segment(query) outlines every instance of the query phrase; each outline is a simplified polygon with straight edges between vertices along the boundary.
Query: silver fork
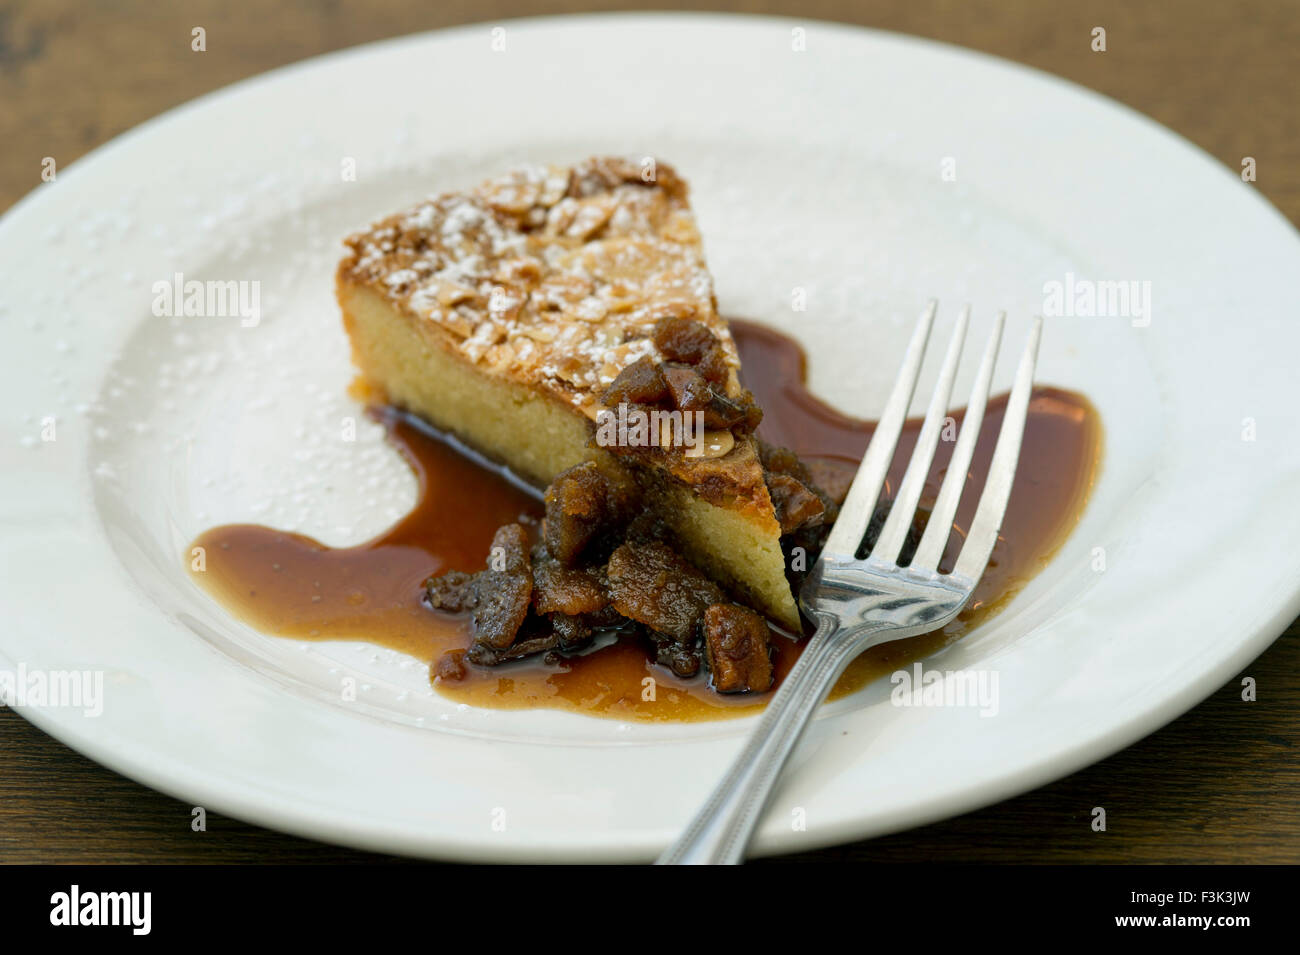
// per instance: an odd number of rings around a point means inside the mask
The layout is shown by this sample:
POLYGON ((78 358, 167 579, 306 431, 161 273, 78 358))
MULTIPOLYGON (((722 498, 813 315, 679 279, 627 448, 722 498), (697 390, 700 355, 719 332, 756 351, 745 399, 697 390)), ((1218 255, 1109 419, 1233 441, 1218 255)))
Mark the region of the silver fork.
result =
POLYGON ((901 568, 897 562, 918 503, 942 429, 969 320, 969 306, 960 313, 917 443, 881 532, 866 560, 856 556, 878 501, 916 385, 937 307, 932 300, 918 322, 897 380, 821 556, 801 588, 800 606, 817 627, 803 652, 770 703, 747 744, 677 842, 660 857, 659 864, 739 864, 783 768, 815 712, 849 662, 872 646, 938 629, 951 621, 968 601, 987 564, 1003 520, 1017 465, 1042 327, 1041 318, 1035 320, 1022 355, 984 489, 968 533, 951 573, 938 572, 977 442, 1006 316, 999 314, 982 359, 953 455, 925 530, 909 566, 901 568))

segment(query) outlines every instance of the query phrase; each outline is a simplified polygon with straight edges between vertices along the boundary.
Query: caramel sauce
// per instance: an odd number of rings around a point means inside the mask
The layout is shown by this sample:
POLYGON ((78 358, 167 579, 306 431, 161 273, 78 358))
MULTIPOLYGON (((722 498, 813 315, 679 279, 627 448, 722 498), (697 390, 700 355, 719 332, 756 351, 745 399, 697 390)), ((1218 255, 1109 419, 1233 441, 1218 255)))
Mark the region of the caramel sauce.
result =
MULTIPOLYGON (((308 640, 363 639, 431 662, 447 650, 470 645, 467 620, 438 613, 422 605, 422 583, 429 575, 451 569, 473 571, 483 567, 494 531, 503 523, 541 518, 539 493, 408 416, 385 408, 372 411, 419 480, 415 509, 382 536, 352 548, 331 548, 304 536, 257 525, 228 525, 207 530, 193 543, 206 549, 206 571, 192 575, 231 612, 265 633, 308 640)), ((1031 400, 1017 476, 1003 528, 986 572, 965 611, 943 630, 875 647, 850 664, 831 696, 841 697, 960 638, 1013 597, 1051 558, 1080 516, 1100 463, 1099 417, 1085 397, 1055 388, 1037 387, 1031 400)), ((726 718, 756 711, 768 696, 721 696, 708 688, 704 675, 686 681, 654 663, 639 639, 607 639, 553 667, 529 659, 495 668, 473 668, 462 682, 434 681, 440 693, 458 702, 497 708, 551 707, 625 720, 680 721, 726 718), (643 699, 645 677, 654 678, 654 700, 643 699)), ((765 414, 758 433, 769 442, 791 448, 806 460, 855 469, 875 425, 842 415, 813 396, 805 387, 805 359, 799 344, 784 335, 751 323, 732 321, 746 382, 765 414)), ((1006 395, 991 399, 942 569, 951 567, 977 503, 1006 406, 1006 395)), ((773 637, 778 684, 798 657, 804 642, 776 632, 773 637)), ((941 440, 922 500, 922 508, 934 501, 954 444, 941 440)), ((885 495, 897 486, 920 427, 915 419, 905 428, 885 495)))

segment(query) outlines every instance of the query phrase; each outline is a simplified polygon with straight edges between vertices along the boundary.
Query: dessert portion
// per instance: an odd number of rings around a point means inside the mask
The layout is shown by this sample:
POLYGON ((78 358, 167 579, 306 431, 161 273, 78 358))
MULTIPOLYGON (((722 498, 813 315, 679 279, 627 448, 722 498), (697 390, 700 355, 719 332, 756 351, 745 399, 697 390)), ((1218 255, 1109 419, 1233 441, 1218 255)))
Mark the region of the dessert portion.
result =
POLYGON ((470 578, 430 583, 430 601, 440 608, 472 613, 476 636, 469 662, 484 664, 580 645, 583 632, 630 621, 666 638, 662 655, 682 673, 707 655, 738 689, 762 682, 762 668, 747 652, 759 630, 746 606, 793 630, 800 626, 781 541, 829 525, 833 503, 788 453, 765 449, 753 435, 762 414, 740 382, 738 352, 727 324, 719 315, 684 182, 665 164, 598 157, 571 167, 526 167, 463 192, 437 196, 349 238, 336 289, 358 369, 377 400, 414 413, 547 490, 547 518, 536 542, 521 524, 501 529, 495 546, 506 561, 470 578), (640 572, 656 567, 649 587, 640 572))
MULTIPOLYGON (((461 704, 491 708, 553 708, 623 720, 660 722, 731 718, 762 708, 756 691, 781 684, 805 646, 768 630, 768 619, 797 627, 790 577, 812 563, 876 425, 838 412, 808 391, 801 344, 769 327, 719 319, 682 183, 669 169, 596 159, 572 168, 522 171, 457 195, 434 198, 352 237, 336 285, 372 414, 417 478, 416 506, 383 534, 356 546, 337 548, 284 529, 252 524, 213 526, 192 543, 208 555, 201 572, 183 555, 195 581, 241 619, 265 633, 311 641, 363 640, 431 662, 438 693, 461 704)), ((1097 413, 1084 396, 1039 386, 1031 399, 1019 464, 1035 492, 1013 496, 989 567, 963 614, 939 631, 878 646, 849 665, 832 699, 960 638, 1033 578, 1075 524, 1094 481, 1101 445, 1097 413)), ((992 448, 1006 411, 1006 395, 989 399, 979 445, 992 448)), ((934 499, 953 446, 941 441, 920 505, 934 499)), ((948 561, 974 515, 976 495, 965 494, 955 519, 948 561)), ((976 455, 967 481, 982 486, 989 460, 976 455)), ((897 487, 908 455, 899 454, 886 484, 897 487)), ((920 421, 907 422, 900 447, 915 443, 920 421)), ((882 501, 866 536, 876 533, 890 503, 882 501)))

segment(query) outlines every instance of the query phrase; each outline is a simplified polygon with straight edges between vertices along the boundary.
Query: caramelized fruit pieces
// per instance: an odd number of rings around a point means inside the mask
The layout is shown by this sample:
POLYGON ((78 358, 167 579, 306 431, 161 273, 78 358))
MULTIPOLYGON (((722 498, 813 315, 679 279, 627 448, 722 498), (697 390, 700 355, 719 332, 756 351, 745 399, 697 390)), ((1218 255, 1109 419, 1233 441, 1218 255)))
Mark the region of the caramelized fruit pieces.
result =
POLYGON ((685 678, 690 678, 697 675, 703 663, 703 655, 697 640, 687 645, 680 643, 671 637, 652 631, 648 632, 655 649, 655 663, 668 668, 676 675, 685 678))
POLYGON ((689 366, 677 364, 665 364, 662 368, 662 374, 676 409, 688 413, 701 412, 704 427, 711 430, 734 430, 739 433, 753 430, 762 415, 754 416, 756 409, 747 391, 740 400, 734 400, 719 392, 699 371, 689 366))
MULTIPOLYGON (((677 410, 686 414, 701 413, 704 429, 727 430, 739 435, 751 433, 761 421, 762 414, 748 390, 732 397, 726 393, 730 372, 722 344, 704 324, 688 317, 673 316, 662 319, 656 324, 652 339, 664 361, 659 363, 646 355, 624 368, 602 396, 602 402, 609 411, 623 405, 642 410, 677 410)), ((616 453, 638 453, 640 448, 617 445, 609 448, 616 453)))
POLYGON ((816 526, 822 523, 826 509, 823 501, 807 487, 796 479, 785 474, 767 474, 766 483, 783 536, 790 534, 801 528, 816 526))
MULTIPOLYGON (((467 651, 449 651, 434 664, 435 677, 444 680, 465 679, 468 663, 488 667, 546 652, 549 663, 589 642, 597 629, 632 628, 647 635, 654 647, 655 661, 685 679, 697 675, 707 662, 713 688, 721 693, 765 692, 774 682, 766 620, 754 611, 729 602, 720 587, 659 537, 659 528, 646 526, 633 481, 620 467, 587 462, 562 472, 547 490, 540 540, 530 555, 528 532, 519 524, 504 525, 494 536, 488 569, 472 575, 454 571, 426 581, 429 605, 438 610, 470 613, 474 623, 473 643, 467 651)), ((792 452, 759 443, 764 472, 783 532, 817 532, 836 504, 812 482, 808 471, 792 452)), ((665 372, 677 384, 685 383, 685 402, 704 379, 691 368, 679 376, 674 365, 665 372)), ((693 333, 689 328, 673 353, 689 356, 693 333)))
POLYGON ((768 641, 769 629, 765 620, 752 610, 733 604, 713 604, 705 610, 703 618, 705 652, 714 689, 721 693, 764 692, 772 687, 774 674, 768 641))
POLYGON ((773 682, 766 621, 754 611, 727 602, 721 588, 661 540, 626 541, 613 551, 605 568, 564 566, 540 546, 529 560, 526 531, 516 523, 500 528, 493 540, 493 558, 501 568, 471 575, 452 572, 426 582, 431 605, 441 609, 473 614, 475 639, 468 651, 449 651, 436 661, 433 674, 440 680, 464 680, 467 663, 488 667, 542 653, 575 650, 590 641, 596 628, 638 623, 654 644, 656 662, 684 678, 696 676, 707 659, 714 688, 721 693, 764 692, 773 682))
POLYGON ((476 584, 476 575, 455 571, 450 571, 442 575, 428 578, 424 584, 428 603, 432 608, 451 613, 470 612, 477 605, 478 595, 476 584))
POLYGON ((588 642, 593 634, 593 628, 588 618, 580 615, 573 615, 561 613, 554 613, 549 617, 552 630, 555 635, 558 648, 566 650, 571 650, 579 648, 588 642))
POLYGON ((555 560, 543 557, 534 564, 533 608, 535 612, 541 615, 557 613, 573 616, 599 613, 610 603, 599 571, 565 566, 555 560))
POLYGON ((498 649, 510 647, 528 612, 533 588, 527 531, 520 524, 507 524, 498 529, 493 539, 489 557, 489 569, 478 575, 474 585, 479 597, 472 611, 475 643, 498 649))
POLYGON ((838 510, 835 501, 815 483, 809 470, 791 450, 770 445, 760 440, 758 446, 765 479, 783 537, 802 529, 829 525, 834 522, 838 510))
POLYGON ((680 362, 697 367, 701 375, 709 381, 722 386, 728 379, 728 371, 724 348, 709 328, 699 321, 683 316, 667 316, 657 321, 652 340, 662 356, 670 362, 680 362))
POLYGON ((619 613, 684 645, 695 639, 699 619, 708 605, 724 601, 721 590, 714 582, 659 540, 641 544, 625 543, 615 550, 610 558, 607 571, 612 604, 619 613))
POLYGON ((661 366, 646 355, 623 368, 602 396, 602 404, 611 409, 623 403, 630 405, 657 405, 669 396, 668 386, 661 372, 661 366))
POLYGON ((527 531, 520 524, 507 524, 498 529, 492 541, 488 569, 474 574, 452 571, 427 579, 424 584, 428 604, 435 609, 453 613, 471 612, 475 643, 501 649, 512 644, 527 615, 532 596, 533 585, 527 531))
POLYGON ((558 643, 558 638, 554 632, 550 631, 537 636, 531 636, 500 649, 476 640, 465 654, 472 663, 482 666, 494 666, 510 661, 554 649, 558 643))
POLYGON ((620 530, 627 522, 635 495, 629 478, 609 468, 603 469, 594 462, 588 461, 560 472, 545 493, 545 516, 542 535, 547 552, 562 564, 571 566, 596 541, 620 530))
POLYGON ((700 621, 707 606, 725 599, 717 585, 660 540, 640 543, 625 543, 612 553, 607 570, 612 605, 621 614, 645 626, 655 647, 656 661, 684 678, 696 675, 702 664, 699 636, 700 621))

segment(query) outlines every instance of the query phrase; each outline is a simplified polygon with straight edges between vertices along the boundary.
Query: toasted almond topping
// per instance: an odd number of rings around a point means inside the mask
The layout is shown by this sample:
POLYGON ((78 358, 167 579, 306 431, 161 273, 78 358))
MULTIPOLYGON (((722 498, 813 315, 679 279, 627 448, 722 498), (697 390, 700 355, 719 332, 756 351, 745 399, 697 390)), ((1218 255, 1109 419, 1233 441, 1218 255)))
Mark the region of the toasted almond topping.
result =
POLYGON ((653 351, 649 338, 656 321, 667 314, 689 314, 712 328, 735 365, 734 346, 714 308, 712 288, 682 182, 667 164, 656 163, 654 178, 644 179, 640 161, 598 157, 571 167, 524 167, 465 191, 434 197, 347 240, 352 254, 342 264, 343 273, 447 331, 466 359, 579 404, 596 400, 626 365, 653 351), (509 342, 510 350, 492 347, 509 342))
POLYGON ((735 439, 731 431, 719 430, 711 430, 705 432, 698 447, 687 449, 686 456, 691 458, 712 459, 723 457, 731 451, 735 443, 735 439))

